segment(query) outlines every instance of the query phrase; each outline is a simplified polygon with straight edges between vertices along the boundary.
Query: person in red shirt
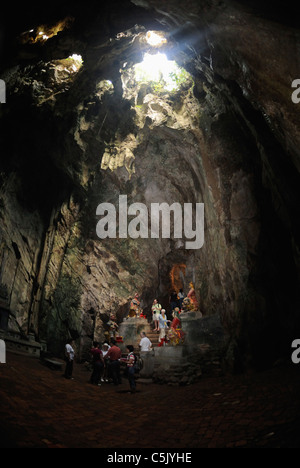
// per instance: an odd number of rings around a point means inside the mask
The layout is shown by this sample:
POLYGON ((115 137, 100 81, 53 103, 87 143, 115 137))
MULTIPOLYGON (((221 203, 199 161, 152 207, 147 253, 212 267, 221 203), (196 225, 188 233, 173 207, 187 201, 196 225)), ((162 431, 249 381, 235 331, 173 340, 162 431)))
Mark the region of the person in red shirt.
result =
POLYGON ((109 375, 112 377, 114 385, 116 386, 122 383, 122 381, 120 371, 120 361, 122 354, 121 350, 117 345, 116 347, 116 342, 113 338, 110 343, 111 346, 106 355, 108 366, 109 371, 109 375))
POLYGON ((93 370, 91 375, 90 382, 92 384, 100 386, 100 378, 102 374, 104 366, 104 362, 103 355, 98 342, 94 342, 93 344, 93 348, 91 349, 92 361, 93 370))

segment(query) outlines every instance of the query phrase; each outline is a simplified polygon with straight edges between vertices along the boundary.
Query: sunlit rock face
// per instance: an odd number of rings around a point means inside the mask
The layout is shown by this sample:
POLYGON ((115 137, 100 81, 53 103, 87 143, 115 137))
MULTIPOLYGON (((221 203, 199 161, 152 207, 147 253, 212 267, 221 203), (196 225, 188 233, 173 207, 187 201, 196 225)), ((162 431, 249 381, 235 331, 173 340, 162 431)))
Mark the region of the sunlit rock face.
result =
POLYGON ((141 296, 143 306, 148 313, 155 296, 167 307, 170 289, 181 284, 187 293, 189 281, 194 281, 202 315, 219 315, 226 337, 226 350, 222 357, 231 367, 268 364, 290 352, 290 343, 299 327, 298 317, 299 231, 297 199, 299 194, 299 112, 291 97, 291 81, 298 76, 296 54, 300 34, 287 23, 236 4, 189 1, 184 8, 180 2, 122 2, 93 10, 93 14, 73 7, 62 30, 52 37, 35 40, 32 35, 40 35, 42 21, 37 17, 29 40, 21 26, 14 35, 15 45, 1 70, 1 76, 7 84, 7 104, 1 106, 1 147, 5 149, 1 158, 1 295, 11 311, 9 327, 35 333, 39 339, 46 340, 50 351, 59 354, 68 335, 76 338, 80 356, 84 357, 93 338, 103 340, 111 312, 120 320, 128 313, 127 303, 137 290, 141 296), (204 245, 199 249, 186 249, 184 240, 175 238, 133 238, 99 239, 96 232, 98 205, 106 202, 118 207, 119 195, 127 195, 128 204, 141 203, 150 209, 152 203, 205 203, 204 245), (161 79, 139 81, 134 72, 136 64, 142 63, 144 54, 163 53, 183 70, 181 77, 175 73, 176 88, 171 91, 161 79), (161 44, 147 42, 149 30, 158 31, 163 40, 161 44), (180 275, 174 283, 174 270, 180 275))

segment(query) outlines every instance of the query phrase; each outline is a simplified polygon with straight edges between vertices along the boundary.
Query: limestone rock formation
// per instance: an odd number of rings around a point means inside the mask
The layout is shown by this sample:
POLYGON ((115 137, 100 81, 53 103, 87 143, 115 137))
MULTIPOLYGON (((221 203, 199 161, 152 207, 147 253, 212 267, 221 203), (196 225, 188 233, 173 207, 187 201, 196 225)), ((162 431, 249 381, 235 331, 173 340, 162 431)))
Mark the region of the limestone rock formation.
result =
POLYGON ((37 9, 34 15, 24 13, 15 24, 7 23, 0 74, 7 86, 6 104, 0 104, 1 179, 0 196, 0 291, 10 310, 8 326, 23 333, 34 332, 37 339, 46 340, 50 351, 59 356, 67 336, 75 337, 80 356, 84 357, 93 339, 103 339, 110 313, 115 313, 119 321, 126 315, 128 302, 136 291, 140 292, 144 309, 148 313, 155 296, 167 307, 171 285, 170 271, 177 265, 184 265, 183 286, 194 280, 202 316, 220 316, 226 342, 222 358, 230 364, 264 366, 289 353, 290 344, 299 330, 299 179, 299 105, 293 104, 291 82, 298 77, 299 30, 288 17, 252 2, 187 1, 127 0, 102 3, 94 2, 64 6, 49 5, 48 13, 37 9), (196 250, 187 250, 183 240, 176 238, 131 238, 99 239, 96 232, 98 204, 110 203, 117 207, 120 195, 127 195, 128 204, 139 203, 149 207, 154 203, 205 203, 205 246, 196 250), (145 52, 157 52, 146 40, 148 30, 158 31, 165 39, 160 50, 189 74, 174 91, 165 90, 161 82, 138 83, 133 74, 134 65, 141 62, 145 52))

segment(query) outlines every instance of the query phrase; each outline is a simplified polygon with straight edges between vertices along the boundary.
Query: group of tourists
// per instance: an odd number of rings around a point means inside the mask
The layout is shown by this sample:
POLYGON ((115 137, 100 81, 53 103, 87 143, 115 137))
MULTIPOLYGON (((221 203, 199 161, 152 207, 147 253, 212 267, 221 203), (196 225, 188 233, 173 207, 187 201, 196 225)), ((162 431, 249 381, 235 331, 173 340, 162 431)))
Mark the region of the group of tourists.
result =
POLYGON ((152 312, 152 319, 154 326, 153 330, 159 334, 159 347, 170 340, 172 344, 179 344, 183 342, 184 338, 184 333, 181 328, 180 314, 186 310, 194 310, 198 308, 198 304, 193 283, 189 283, 189 291, 186 297, 182 288, 178 292, 172 291, 169 298, 170 312, 172 316, 172 320, 168 319, 165 309, 159 303, 157 299, 154 299, 151 310, 152 312))
POLYGON ((167 317, 166 312, 158 302, 157 299, 155 299, 152 306, 152 316, 154 324, 154 329, 152 330, 158 333, 159 333, 159 339, 160 343, 165 337, 166 331, 168 329, 170 321, 167 317))
POLYGON ((171 340, 175 343, 174 339, 178 340, 179 345, 179 338, 183 340, 183 333, 181 329, 181 323, 179 318, 180 310, 177 306, 172 311, 172 321, 167 317, 166 312, 158 302, 157 299, 155 299, 152 306, 152 314, 154 325, 153 331, 159 333, 159 345, 157 346, 162 346, 171 340))
MULTIPOLYGON (((90 380, 91 384, 99 385, 103 382, 107 382, 111 381, 114 385, 118 385, 122 382, 121 373, 121 363, 125 364, 125 368, 129 383, 131 392, 135 393, 136 387, 136 381, 135 376, 137 369, 137 357, 131 344, 127 346, 127 356, 123 357, 121 349, 118 347, 115 339, 111 338, 110 343, 105 342, 101 348, 100 344, 95 342, 91 350, 92 362, 92 372, 90 380)), ((167 316, 166 311, 159 303, 157 299, 154 299, 151 309, 154 327, 153 331, 159 333, 159 347, 169 341, 174 345, 182 343, 185 335, 181 328, 180 314, 185 311, 190 310, 194 310, 198 308, 198 304, 193 283, 190 283, 190 288, 186 297, 182 289, 177 292, 173 291, 170 295, 170 311, 172 315, 172 321, 167 316)), ((72 344, 73 340, 69 340, 65 347, 66 361, 65 376, 68 380, 72 378, 74 357, 75 353, 72 344)), ((130 317, 136 317, 142 314, 140 307, 139 295, 136 293, 130 305, 130 317)), ((139 345, 141 351, 150 351, 152 348, 152 343, 143 331, 139 345)))
MULTIPOLYGON (((136 374, 138 370, 137 356, 132 345, 127 345, 127 350, 128 352, 126 357, 123 356, 121 349, 117 346, 117 342, 113 339, 110 339, 110 344, 106 343, 101 346, 99 342, 94 342, 90 351, 91 355, 92 372, 90 378, 90 383, 94 385, 101 386, 102 382, 110 382, 117 386, 123 383, 122 382, 121 367, 122 363, 125 365, 124 374, 128 379, 131 394, 136 392, 136 374)), ((65 347, 65 352, 66 364, 64 377, 68 379, 72 379, 74 358, 75 358, 75 351, 73 345, 73 340, 69 340, 65 347)), ((145 332, 141 332, 141 339, 139 345, 141 351, 150 351, 152 348, 152 344, 145 332)))

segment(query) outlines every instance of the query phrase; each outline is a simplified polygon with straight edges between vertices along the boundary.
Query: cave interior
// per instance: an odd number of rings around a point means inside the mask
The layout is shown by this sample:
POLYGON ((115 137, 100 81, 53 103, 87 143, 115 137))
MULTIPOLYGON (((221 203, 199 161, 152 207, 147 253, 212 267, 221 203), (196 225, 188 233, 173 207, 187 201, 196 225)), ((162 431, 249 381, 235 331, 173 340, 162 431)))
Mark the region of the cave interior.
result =
POLYGON ((125 317, 130 299, 138 290, 145 311, 150 314, 153 299, 157 298, 167 309, 170 290, 183 288, 187 292, 189 281, 194 282, 200 309, 204 317, 219 316, 226 338, 224 359, 232 369, 237 358, 242 367, 264 367, 290 355, 291 342, 300 334, 300 256, 299 202, 300 198, 300 159, 299 106, 291 100, 291 82, 298 77, 300 37, 292 7, 251 1, 247 2, 206 0, 199 1, 116 0, 108 2, 65 2, 22 6, 17 18, 12 10, 2 21, 0 77, 6 86, 6 102, 0 103, 0 177, 0 269, 1 329, 9 328, 45 341, 50 352, 60 357, 66 339, 73 336, 83 357, 94 339, 102 339, 110 314, 115 314, 120 322, 125 317), (119 195, 127 195, 128 204, 139 203, 148 207, 155 203, 204 203, 204 245, 198 249, 187 249, 183 239, 173 235, 176 217, 171 225, 171 236, 157 238, 135 237, 98 238, 96 231, 98 204, 109 203, 118 206, 119 195), (156 68, 155 58, 159 59, 161 68, 156 68))

